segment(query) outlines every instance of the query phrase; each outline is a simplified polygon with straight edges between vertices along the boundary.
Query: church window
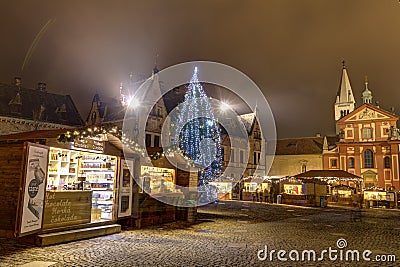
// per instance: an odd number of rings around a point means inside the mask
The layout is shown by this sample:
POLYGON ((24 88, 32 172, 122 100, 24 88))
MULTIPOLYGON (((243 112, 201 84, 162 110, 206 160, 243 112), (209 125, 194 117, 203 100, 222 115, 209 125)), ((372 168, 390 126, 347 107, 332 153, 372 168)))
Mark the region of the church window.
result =
POLYGON ((366 139, 371 139, 372 137, 372 129, 370 127, 367 127, 363 128, 363 138, 366 139))
POLYGON ((302 164, 301 168, 301 172, 303 173, 307 171, 307 167, 306 164, 302 164))
POLYGON ((355 168, 355 161, 353 157, 350 157, 349 160, 349 168, 355 168))
POLYGON ((386 156, 385 158, 384 156, 384 168, 390 168, 390 157, 386 156))
POLYGON ((372 168, 374 167, 373 152, 369 149, 368 149, 364 151, 364 168, 372 168))
POLYGON ((389 135, 390 131, 390 129, 386 127, 382 129, 384 130, 383 131, 385 135, 389 135))
POLYGON ((91 117, 92 123, 92 124, 96 124, 96 120, 97 114, 96 112, 93 112, 91 117))
POLYGON ((331 159, 330 164, 331 162, 331 166, 332 168, 336 168, 337 166, 337 159, 331 159))

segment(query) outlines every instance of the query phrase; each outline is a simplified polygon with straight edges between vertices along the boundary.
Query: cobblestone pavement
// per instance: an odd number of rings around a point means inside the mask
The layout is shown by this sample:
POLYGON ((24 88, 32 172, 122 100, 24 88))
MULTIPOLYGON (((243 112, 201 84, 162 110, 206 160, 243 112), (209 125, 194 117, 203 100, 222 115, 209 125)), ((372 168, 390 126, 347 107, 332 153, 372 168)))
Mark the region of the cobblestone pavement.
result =
MULTIPOLYGON (((59 266, 400 266, 400 210, 368 210, 362 213, 361 220, 351 221, 351 210, 332 207, 323 209, 317 208, 305 208, 293 206, 235 201, 222 202, 199 208, 198 222, 191 226, 183 222, 143 229, 125 230, 118 234, 41 248, 0 238, 0 266, 59 266), (387 255, 391 254, 397 257, 399 261, 382 263, 361 261, 328 261, 329 257, 326 253, 324 261, 293 261, 289 259, 289 251, 298 250, 301 257, 302 250, 316 250, 318 259, 322 250, 331 248, 339 251, 337 241, 341 238, 346 240, 348 246, 341 249, 344 256, 347 250, 372 250, 371 260, 378 254, 387 255), (275 251, 273 262, 268 259, 260 262, 256 253, 267 245, 268 250, 285 250, 287 262, 278 261, 275 251), (34 261, 47 262, 47 265, 33 265, 34 261)), ((296 256, 293 252, 292 258, 296 256)))

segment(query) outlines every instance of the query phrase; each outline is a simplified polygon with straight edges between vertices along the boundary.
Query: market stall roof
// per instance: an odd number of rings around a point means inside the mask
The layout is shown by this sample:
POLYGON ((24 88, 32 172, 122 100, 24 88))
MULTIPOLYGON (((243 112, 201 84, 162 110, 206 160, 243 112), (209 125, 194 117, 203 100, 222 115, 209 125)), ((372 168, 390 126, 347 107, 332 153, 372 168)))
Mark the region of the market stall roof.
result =
POLYGON ((315 178, 325 180, 352 180, 359 181, 363 179, 361 177, 342 170, 311 170, 306 172, 298 174, 292 177, 299 179, 313 179, 315 178))
MULTIPOLYGON (((67 131, 72 131, 80 129, 78 128, 70 128, 66 129, 57 129, 41 130, 37 130, 25 132, 15 133, 14 134, 2 135, 0 137, 0 141, 17 140, 33 140, 52 139, 56 138, 61 134, 65 133, 67 131)), ((108 142, 118 149, 122 151, 124 147, 121 141, 118 137, 116 137, 111 134, 107 134, 107 136, 108 142)), ((125 148, 128 153, 135 154, 130 148, 127 147, 125 148)))
POLYGON ((0 136, 0 140, 11 140, 30 139, 42 139, 53 138, 57 138, 58 135, 63 133, 67 131, 67 130, 71 130, 76 129, 74 128, 72 129, 58 129, 40 130, 36 130, 32 131, 15 133, 6 135, 2 135, 0 136))
POLYGON ((260 183, 267 182, 267 179, 263 178, 265 177, 257 176, 249 176, 245 178, 243 178, 243 181, 247 183, 247 182, 260 183))

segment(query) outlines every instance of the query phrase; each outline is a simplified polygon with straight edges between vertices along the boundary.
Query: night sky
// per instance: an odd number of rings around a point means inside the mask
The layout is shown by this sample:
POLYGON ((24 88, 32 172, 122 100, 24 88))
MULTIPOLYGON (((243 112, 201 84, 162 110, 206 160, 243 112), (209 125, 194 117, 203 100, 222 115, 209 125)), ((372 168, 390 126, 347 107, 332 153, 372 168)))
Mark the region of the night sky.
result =
POLYGON ((39 80, 47 83, 49 92, 68 94, 72 96, 83 118, 86 118, 94 92, 110 97, 118 95, 120 81, 126 81, 130 72, 139 77, 150 76, 157 53, 159 70, 181 62, 197 60, 215 61, 229 65, 245 73, 261 88, 270 104, 276 119, 278 138, 312 136, 317 133, 334 134, 333 106, 339 83, 343 58, 346 64, 357 103, 361 104, 361 93, 364 89, 364 76, 368 75, 369 87, 381 107, 388 110, 392 106, 400 115, 400 4, 398 0, 239 0, 201 0, 91 1, 61 1, 3 0, 0 4, 0 29, 1 41, 0 82, 11 83, 15 76, 22 76, 23 87, 34 88, 39 80), (30 46, 32 50, 23 64, 30 46), (33 42, 41 30, 40 38, 33 42))

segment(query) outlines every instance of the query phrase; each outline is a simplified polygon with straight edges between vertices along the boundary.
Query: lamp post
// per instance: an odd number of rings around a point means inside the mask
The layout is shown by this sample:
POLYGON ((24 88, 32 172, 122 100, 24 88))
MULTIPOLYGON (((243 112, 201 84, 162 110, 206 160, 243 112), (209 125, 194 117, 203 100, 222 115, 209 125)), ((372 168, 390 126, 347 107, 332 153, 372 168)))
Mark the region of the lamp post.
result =
MULTIPOLYGON (((141 155, 137 154, 140 153, 133 148, 132 149, 130 158, 132 158, 133 164, 132 177, 133 175, 132 188, 132 202, 131 221, 136 227, 140 227, 140 221, 139 223, 140 218, 139 203, 139 187, 138 183, 140 176, 140 166, 141 168, 140 161, 141 155)), ((140 103, 137 99, 131 98, 127 102, 133 110, 129 117, 128 116, 128 121, 123 122, 133 126, 134 129, 128 130, 128 137, 129 135, 136 146, 138 144, 139 136, 139 119, 140 103)))

